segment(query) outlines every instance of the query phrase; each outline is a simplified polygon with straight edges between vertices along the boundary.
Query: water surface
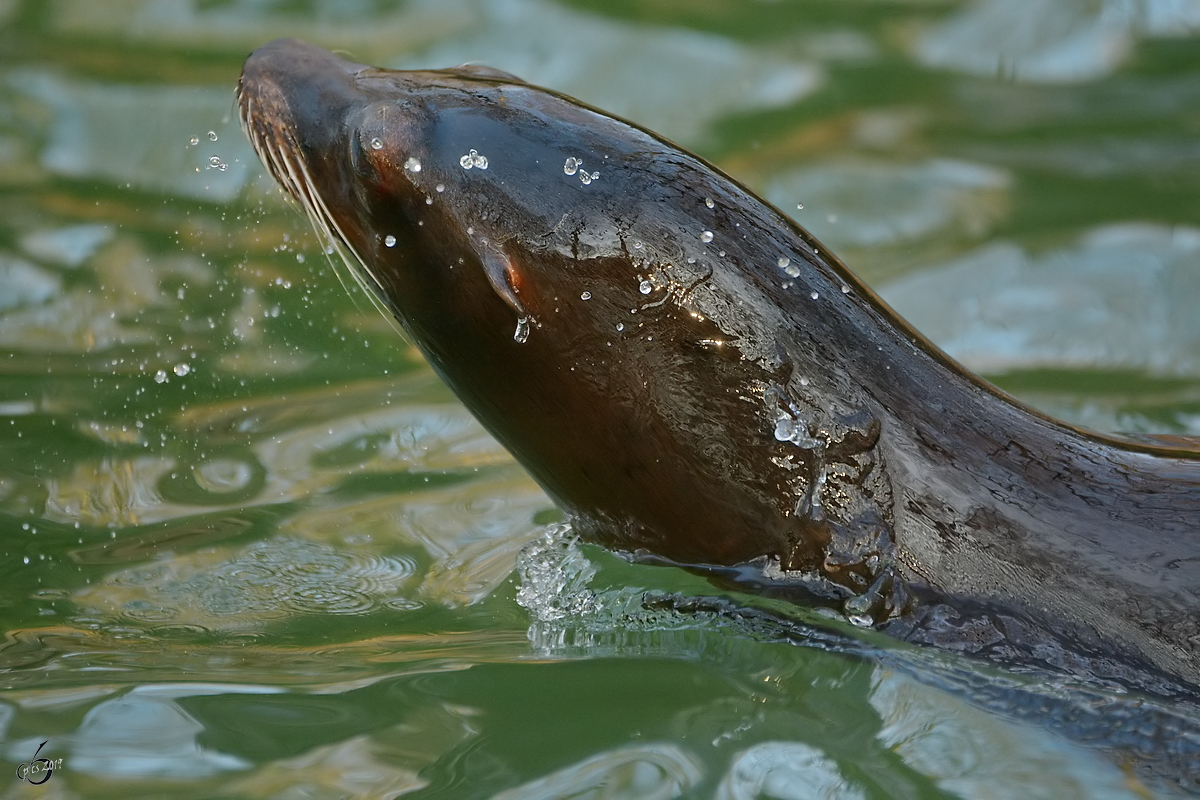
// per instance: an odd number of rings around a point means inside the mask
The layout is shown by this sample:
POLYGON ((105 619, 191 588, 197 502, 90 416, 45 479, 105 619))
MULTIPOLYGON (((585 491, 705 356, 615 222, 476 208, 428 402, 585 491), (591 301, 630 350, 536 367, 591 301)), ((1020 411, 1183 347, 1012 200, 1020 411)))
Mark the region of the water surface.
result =
POLYGON ((408 0, 276 2, 257 0, 0 0, 0 754, 4 797, 396 797, 1045 798, 1169 796, 1177 768, 1127 742, 1140 719, 1096 696, 1092 714, 1064 720, 1053 705, 1024 707, 991 691, 1007 680, 1037 697, 1037 683, 879 643, 824 638, 810 614, 783 609, 791 628, 653 598, 715 594, 705 581, 667 569, 633 565, 563 537, 553 505, 441 385, 416 353, 359 293, 342 287, 301 216, 280 198, 237 128, 232 93, 243 57, 278 35, 302 36, 365 62, 404 68, 485 62, 646 124, 705 156, 794 216, 953 356, 1040 409, 1095 430, 1200 434, 1200 2, 1180 1, 984 0, 980 2, 408 0), (37 787, 13 773, 37 755, 63 762, 37 787))

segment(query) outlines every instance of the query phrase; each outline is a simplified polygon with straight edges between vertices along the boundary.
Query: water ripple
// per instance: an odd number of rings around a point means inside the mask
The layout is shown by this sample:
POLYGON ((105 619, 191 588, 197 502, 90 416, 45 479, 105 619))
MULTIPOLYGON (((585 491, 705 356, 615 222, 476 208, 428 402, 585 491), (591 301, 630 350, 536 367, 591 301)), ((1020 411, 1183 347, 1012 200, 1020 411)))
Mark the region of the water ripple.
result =
POLYGON ((74 598, 85 614, 107 611, 130 623, 170 623, 175 630, 182 626, 227 632, 258 628, 267 620, 301 614, 367 614, 379 608, 401 610, 419 605, 402 595, 402 589, 417 572, 417 563, 412 557, 374 555, 337 550, 327 545, 288 537, 278 537, 248 546, 237 555, 220 561, 220 555, 210 550, 179 556, 170 562, 118 571, 96 586, 76 594, 74 598))

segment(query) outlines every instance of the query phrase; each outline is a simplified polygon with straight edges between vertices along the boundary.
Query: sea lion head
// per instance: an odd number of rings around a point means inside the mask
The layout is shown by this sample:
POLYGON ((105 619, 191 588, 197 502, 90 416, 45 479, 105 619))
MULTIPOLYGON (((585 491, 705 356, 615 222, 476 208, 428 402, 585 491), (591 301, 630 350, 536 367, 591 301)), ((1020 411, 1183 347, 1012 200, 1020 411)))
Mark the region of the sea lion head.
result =
POLYGON ((283 188, 302 206, 328 241, 349 251, 350 261, 460 398, 569 514, 578 530, 612 547, 694 564, 733 564, 767 556, 799 569, 820 567, 830 540, 827 524, 805 521, 820 466, 813 455, 777 433, 781 414, 800 414, 774 388, 793 378, 790 357, 775 336, 788 323, 767 291, 819 292, 841 303, 837 281, 807 269, 813 246, 801 241, 784 260, 773 238, 758 232, 779 226, 777 212, 751 200, 729 179, 649 132, 496 70, 474 67, 432 71, 390 71, 349 62, 303 42, 280 39, 251 54, 238 87, 242 121, 259 155, 283 188))

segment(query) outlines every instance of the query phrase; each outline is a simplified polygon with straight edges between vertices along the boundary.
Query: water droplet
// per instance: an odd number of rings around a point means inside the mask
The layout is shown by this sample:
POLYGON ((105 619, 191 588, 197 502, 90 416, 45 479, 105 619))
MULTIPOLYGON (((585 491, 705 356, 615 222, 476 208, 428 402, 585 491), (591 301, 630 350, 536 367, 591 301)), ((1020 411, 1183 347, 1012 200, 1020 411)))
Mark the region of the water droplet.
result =
POLYGON ((422 168, 420 161, 415 157, 410 156, 405 163, 405 169, 411 172, 416 173, 420 172, 422 168))
POLYGON ((209 157, 206 169, 217 169, 220 171, 224 171, 227 169, 227 165, 222 162, 219 156, 214 155, 209 157))
POLYGON ((159 369, 155 374, 154 379, 156 383, 161 384, 167 382, 168 378, 168 374, 165 370, 159 369))
POLYGON ((813 291, 810 296, 812 300, 816 300, 819 299, 819 293, 815 291, 813 291))
POLYGON ((565 160, 564 167, 564 173, 567 175, 575 175, 582 161, 573 157, 569 157, 565 160))
POLYGON ((707 207, 711 209, 715 207, 715 202, 710 198, 705 198, 704 202, 707 207))
POLYGON ((445 190, 445 185, 441 183, 439 183, 435 186, 435 190, 439 193, 443 193, 445 190))
POLYGON ((432 205, 433 203, 433 198, 427 196, 425 201, 427 206, 428 205, 432 205))
POLYGON ((396 236, 389 234, 384 237, 384 243, 386 247, 390 248, 394 247, 397 241, 396 236))
POLYGON ((218 140, 218 134, 214 131, 210 130, 207 134, 209 140, 214 142, 218 140))
POLYGON ((653 284, 648 280, 642 280, 639 285, 639 292, 644 295, 650 294, 653 289, 653 284))
POLYGON ((797 207, 798 210, 802 210, 805 208, 804 207, 803 203, 798 203, 796 207, 797 207))
POLYGON ((370 141, 370 147, 374 150, 379 150, 383 148, 383 143, 381 139, 377 137, 373 137, 370 141))
POLYGON ((700 240, 705 243, 710 243, 713 239, 713 233, 707 230, 702 232, 700 236, 700 240))
POLYGON ((460 158, 459 162, 461 167, 468 170, 474 168, 485 170, 488 168, 488 161, 486 157, 478 153, 477 149, 470 149, 468 153, 460 158))
POLYGON ((598 180, 600 176, 598 171, 593 171, 590 176, 590 179, 593 181, 598 180))
POLYGON ((189 140, 189 145, 194 146, 199 144, 200 140, 198 136, 192 136, 189 140))
POLYGON ((174 366, 173 370, 176 375, 182 377, 188 375, 192 368, 186 363, 179 363, 174 366))
POLYGON ((850 291, 850 287, 847 285, 843 284, 841 287, 841 292, 844 294, 848 294, 850 291))
POLYGON ((623 323, 617 323, 615 327, 618 332, 624 331, 624 327, 623 323))
POLYGON ((794 421, 788 418, 778 419, 775 426, 774 435, 776 440, 782 442, 791 441, 795 432, 796 426, 794 421))
POLYGON ((785 256, 781 256, 777 261, 777 266, 781 269, 785 269, 789 266, 790 262, 790 258, 785 256))
POLYGON ((806 377, 801 377, 799 381, 802 386, 808 386, 809 384, 809 379, 806 377))
POLYGON ((524 343, 527 341, 530 331, 529 321, 527 317, 522 317, 517 320, 516 328, 514 334, 514 340, 518 343, 524 343))
POLYGON ((593 297, 589 291, 584 291, 580 296, 582 300, 586 301, 591 299, 593 297))

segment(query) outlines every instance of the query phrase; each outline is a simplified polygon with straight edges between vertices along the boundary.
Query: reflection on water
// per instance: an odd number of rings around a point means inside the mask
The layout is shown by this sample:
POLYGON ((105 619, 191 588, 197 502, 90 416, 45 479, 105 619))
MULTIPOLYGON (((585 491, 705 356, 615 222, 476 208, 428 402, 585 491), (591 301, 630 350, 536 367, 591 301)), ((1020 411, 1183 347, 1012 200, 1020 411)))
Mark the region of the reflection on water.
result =
POLYGON ((962 363, 978 371, 997 372, 1034 367, 1061 366, 1134 369, 1170 374, 1200 374, 1200 315, 1196 313, 1195 298, 1200 295, 1200 229, 1126 224, 1091 229, 1073 246, 1034 256, 1012 243, 994 242, 957 259, 883 285, 880 293, 900 313, 962 363))
POLYGON ((715 796, 721 800, 752 800, 763 796, 785 800, 808 798, 859 800, 864 797, 862 791, 842 777, 836 765, 819 750, 801 743, 787 742, 767 742, 755 746, 739 754, 721 783, 715 796))
POLYGON ((1200 25, 1200 3, 1170 0, 1130 3, 1123 0, 983 0, 970 4, 926 34, 915 48, 919 60, 932 66, 947 67, 986 76, 999 75, 1032 82, 1074 82, 1100 78, 1110 73, 1130 57, 1138 37, 1176 37, 1192 35, 1200 25))
POLYGON ((937 342, 1040 407, 1101 428, 1200 434, 1200 215, 1195 110, 1200 99, 1199 2, 966 1, 875 4, 504 0, 130 2, 0 0, 0 698, 0 796, 476 797, 1134 797, 1200 788, 1180 765, 1200 749, 1186 709, 1166 710, 1098 692, 1083 699, 1051 681, 981 673, 976 666, 843 637, 811 615, 754 616, 739 604, 687 600, 716 591, 699 577, 629 563, 568 540, 548 499, 464 410, 364 298, 339 286, 301 217, 280 200, 236 126, 232 92, 242 57, 267 39, 296 34, 374 64, 441 67, 483 61, 613 110, 696 148, 809 227, 937 342), (65 762, 44 787, 19 782, 11 768, 42 753, 65 762), (1156 731, 1171 736, 1155 753, 1125 760, 1156 731))
POLYGON ((703 773, 702 765, 685 751, 670 743, 653 743, 645 745, 600 753, 552 774, 493 795, 493 800, 544 800, 579 795, 616 800, 620 798, 646 798, 650 800, 668 800, 694 789, 703 773))

